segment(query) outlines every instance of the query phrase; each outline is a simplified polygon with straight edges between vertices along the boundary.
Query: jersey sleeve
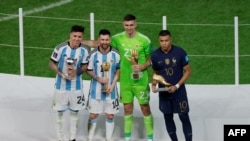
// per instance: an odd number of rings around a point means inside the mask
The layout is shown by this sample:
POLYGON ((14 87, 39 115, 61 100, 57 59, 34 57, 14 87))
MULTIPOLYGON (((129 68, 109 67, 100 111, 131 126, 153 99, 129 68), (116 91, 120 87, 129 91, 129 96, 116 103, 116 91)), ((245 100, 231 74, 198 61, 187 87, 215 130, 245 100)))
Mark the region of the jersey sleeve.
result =
POLYGON ((51 56, 51 59, 56 62, 60 62, 59 61, 61 55, 61 51, 59 49, 55 48, 51 56))

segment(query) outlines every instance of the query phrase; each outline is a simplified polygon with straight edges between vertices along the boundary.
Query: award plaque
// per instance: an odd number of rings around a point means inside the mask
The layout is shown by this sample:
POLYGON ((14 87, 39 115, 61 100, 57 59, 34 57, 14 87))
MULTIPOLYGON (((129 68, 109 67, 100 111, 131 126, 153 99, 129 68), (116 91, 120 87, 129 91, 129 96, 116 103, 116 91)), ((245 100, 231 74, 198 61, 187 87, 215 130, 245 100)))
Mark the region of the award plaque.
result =
MULTIPOLYGON (((127 59, 131 62, 132 65, 138 65, 139 56, 137 51, 136 50, 132 50, 131 53, 131 57, 127 59)), ((136 80, 140 79, 142 76, 142 72, 138 71, 138 72, 133 71, 131 74, 131 79, 136 80)))
POLYGON ((170 86, 173 85, 169 83, 160 75, 154 74, 153 77, 153 82, 155 83, 159 83, 164 85, 166 86, 162 88, 158 88, 157 87, 156 92, 163 91, 168 91, 170 86))
MULTIPOLYGON (((110 67, 110 63, 108 62, 103 62, 101 66, 103 71, 104 71, 104 77, 108 77, 106 78, 110 77, 108 75, 110 67)), ((106 82, 103 87, 102 92, 107 92, 108 85, 106 82)))

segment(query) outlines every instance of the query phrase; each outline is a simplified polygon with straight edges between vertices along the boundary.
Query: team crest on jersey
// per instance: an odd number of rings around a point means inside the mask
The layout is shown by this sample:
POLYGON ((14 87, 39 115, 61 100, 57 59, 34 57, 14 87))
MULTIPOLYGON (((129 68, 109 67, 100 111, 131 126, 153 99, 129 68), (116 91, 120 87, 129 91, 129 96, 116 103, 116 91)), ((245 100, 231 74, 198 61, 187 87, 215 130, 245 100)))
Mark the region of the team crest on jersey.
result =
POLYGON ((170 59, 168 58, 166 59, 165 60, 165 64, 169 65, 170 61, 170 59))
POLYGON ((177 61, 176 58, 172 58, 173 65, 175 66, 177 61))
POLYGON ((139 44, 136 44, 135 47, 138 48, 139 48, 139 44))

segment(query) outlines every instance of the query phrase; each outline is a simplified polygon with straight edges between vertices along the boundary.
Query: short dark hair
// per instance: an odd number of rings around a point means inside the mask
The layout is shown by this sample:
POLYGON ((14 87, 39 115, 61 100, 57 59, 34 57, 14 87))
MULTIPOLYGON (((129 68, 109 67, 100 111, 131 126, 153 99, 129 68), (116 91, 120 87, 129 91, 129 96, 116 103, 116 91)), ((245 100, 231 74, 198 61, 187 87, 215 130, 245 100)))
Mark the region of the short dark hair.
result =
POLYGON ((169 36, 167 35, 171 36, 171 34, 169 30, 161 30, 158 35, 161 36, 169 36))
POLYGON ((127 14, 126 16, 125 14, 124 21, 129 21, 136 20, 136 17, 135 16, 131 14, 127 14))
POLYGON ((78 25, 73 25, 71 28, 71 32, 80 32, 84 33, 84 29, 86 29, 82 26, 78 25))
POLYGON ((109 30, 105 29, 101 29, 99 32, 99 36, 102 35, 109 35, 110 37, 111 34, 109 30))

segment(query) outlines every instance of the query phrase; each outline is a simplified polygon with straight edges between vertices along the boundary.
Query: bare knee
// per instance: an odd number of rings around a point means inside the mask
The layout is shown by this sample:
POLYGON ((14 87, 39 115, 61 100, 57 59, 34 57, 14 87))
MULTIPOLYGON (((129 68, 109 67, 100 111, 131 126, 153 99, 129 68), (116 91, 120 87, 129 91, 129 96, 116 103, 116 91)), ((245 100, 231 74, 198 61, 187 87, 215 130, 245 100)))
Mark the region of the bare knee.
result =
POLYGON ((125 115, 129 115, 132 114, 134 106, 133 107, 133 103, 127 103, 125 104, 124 105, 124 111, 125 115))
POLYGON ((113 119, 114 118, 114 114, 108 114, 106 113, 105 115, 107 119, 113 119))
POLYGON ((96 119, 98 116, 98 114, 94 114, 92 112, 89 116, 89 119, 96 119))
POLYGON ((140 107, 142 112, 144 116, 148 116, 152 113, 151 112, 149 104, 141 104, 140 107))

